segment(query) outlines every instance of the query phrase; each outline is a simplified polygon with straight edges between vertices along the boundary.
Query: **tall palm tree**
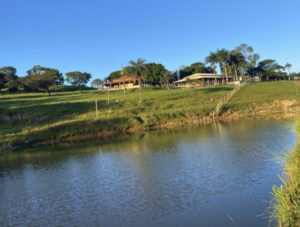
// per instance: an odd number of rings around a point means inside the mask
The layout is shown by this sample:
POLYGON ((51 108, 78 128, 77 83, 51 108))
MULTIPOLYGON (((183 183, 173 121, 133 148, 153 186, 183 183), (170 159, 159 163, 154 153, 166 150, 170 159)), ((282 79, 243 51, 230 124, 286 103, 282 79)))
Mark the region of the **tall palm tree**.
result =
POLYGON ((292 64, 288 63, 286 63, 285 68, 286 69, 288 70, 289 74, 289 81, 290 79, 290 69, 292 68, 292 64))
POLYGON ((220 65, 220 69, 223 65, 224 67, 226 81, 226 85, 228 82, 228 78, 227 67, 230 57, 230 52, 227 50, 223 48, 224 49, 219 50, 218 48, 217 53, 217 55, 218 61, 220 65))
POLYGON ((231 51, 230 54, 229 64, 233 67, 234 73, 235 73, 236 81, 238 81, 238 70, 241 66, 246 65, 247 62, 246 61, 244 56, 241 52, 231 51))
POLYGON ((214 71, 215 83, 214 81, 215 86, 217 84, 216 71, 216 63, 218 63, 218 58, 217 53, 213 52, 210 52, 210 55, 206 57, 205 61, 206 65, 207 63, 211 63, 210 67, 212 67, 214 71))
POLYGON ((140 102, 142 102, 142 91, 141 80, 145 80, 148 70, 146 66, 145 65, 146 60, 141 58, 138 58, 137 61, 130 60, 129 62, 131 65, 131 73, 138 78, 139 82, 140 94, 140 102))

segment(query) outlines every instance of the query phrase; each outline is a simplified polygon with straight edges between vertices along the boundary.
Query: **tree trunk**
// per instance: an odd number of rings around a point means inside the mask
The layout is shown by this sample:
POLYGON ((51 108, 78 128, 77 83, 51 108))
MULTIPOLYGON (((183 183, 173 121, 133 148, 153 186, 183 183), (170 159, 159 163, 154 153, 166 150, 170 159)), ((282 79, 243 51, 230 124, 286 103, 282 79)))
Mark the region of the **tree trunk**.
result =
POLYGON ((50 90, 47 90, 48 92, 49 97, 51 94, 50 95, 50 90))
POLYGON ((142 96, 142 92, 141 79, 139 79, 140 95, 140 102, 142 102, 143 101, 142 96))
POLYGON ((80 93, 82 93, 82 87, 80 85, 80 93))
POLYGON ((226 86, 228 83, 228 78, 226 64, 224 68, 225 68, 225 74, 226 82, 226 86))
POLYGON ((235 66, 235 71, 236 81, 238 81, 238 79, 237 70, 235 66))
POLYGON ((216 76, 215 65, 214 67, 214 76, 215 80, 214 85, 217 85, 217 80, 216 76))

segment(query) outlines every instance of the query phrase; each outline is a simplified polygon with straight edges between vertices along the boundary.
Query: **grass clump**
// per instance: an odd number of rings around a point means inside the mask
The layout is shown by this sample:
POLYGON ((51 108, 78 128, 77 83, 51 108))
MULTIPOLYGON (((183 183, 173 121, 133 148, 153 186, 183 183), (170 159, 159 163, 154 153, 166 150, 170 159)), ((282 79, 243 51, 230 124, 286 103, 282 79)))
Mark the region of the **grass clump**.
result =
MULTIPOLYGON (((278 226, 283 227, 300 227, 300 144, 294 149, 294 151, 287 155, 285 159, 286 164, 285 169, 285 174, 283 180, 283 185, 279 186, 280 187, 274 186, 273 189, 273 195, 274 197, 272 207, 273 205, 273 212, 271 218, 277 220, 278 226)), ((298 134, 300 131, 300 129, 298 129, 298 134)))

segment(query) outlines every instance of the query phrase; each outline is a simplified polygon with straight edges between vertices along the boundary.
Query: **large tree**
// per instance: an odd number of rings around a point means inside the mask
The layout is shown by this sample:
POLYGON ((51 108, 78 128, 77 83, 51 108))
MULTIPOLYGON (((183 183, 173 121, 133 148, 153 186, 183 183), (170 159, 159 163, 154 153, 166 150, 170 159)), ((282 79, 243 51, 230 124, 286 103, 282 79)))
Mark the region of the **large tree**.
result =
POLYGON ((51 94, 51 90, 56 89, 57 85, 62 84, 64 81, 63 74, 56 69, 39 66, 34 66, 33 68, 27 71, 27 76, 23 78, 20 79, 20 81, 23 85, 24 90, 29 91, 33 91, 46 90, 48 93, 50 97, 51 94))
POLYGON ((30 91, 37 91, 41 89, 46 90, 48 93, 50 97, 51 94, 51 88, 53 88, 56 84, 56 82, 51 74, 52 73, 44 73, 42 74, 31 74, 25 77, 22 81, 24 85, 24 89, 30 91))
POLYGON ((64 80, 63 73, 59 72, 59 70, 52 68, 45 67, 38 65, 37 65, 27 71, 27 75, 37 74, 38 75, 42 75, 46 74, 51 75, 56 84, 56 85, 60 85, 64 83, 64 80))
POLYGON ((247 59, 249 55, 253 52, 253 48, 250 46, 246 44, 241 44, 240 46, 236 47, 236 51, 242 53, 245 59, 247 59))
POLYGON ((0 89, 4 87, 12 88, 13 87, 17 87, 18 85, 18 76, 16 75, 17 69, 11 66, 6 66, 1 68, 0 69, 0 89))
POLYGON ((152 84, 159 84, 160 82, 161 77, 166 71, 164 65, 155 63, 147 63, 145 65, 148 71, 147 77, 146 78, 147 82, 150 82, 152 84))
POLYGON ((282 70, 284 70, 284 67, 280 65, 275 61, 277 60, 267 59, 266 60, 260 61, 257 66, 252 69, 253 72, 252 72, 254 76, 259 76, 260 80, 263 78, 267 80, 271 79, 282 78, 286 75, 282 70))
POLYGON ((77 71, 72 71, 74 72, 69 72, 65 74, 66 76, 66 81, 72 85, 74 86, 78 86, 80 90, 81 94, 82 92, 82 87, 84 87, 88 82, 91 78, 92 77, 90 73, 77 71))
POLYGON ((142 88, 141 81, 146 79, 146 75, 148 74, 148 70, 146 66, 145 65, 146 60, 141 58, 138 58, 137 61, 130 60, 129 63, 131 66, 131 74, 133 74, 137 79, 138 77, 139 82, 140 92, 140 102, 144 101, 143 100, 142 95, 142 88))
POLYGON ((243 64, 240 68, 243 74, 249 73, 249 71, 253 71, 253 68, 256 67, 258 61, 260 57, 258 54, 252 52, 255 50, 250 46, 246 44, 242 44, 235 49, 234 52, 238 52, 242 54, 243 55, 246 62, 246 64, 243 64))

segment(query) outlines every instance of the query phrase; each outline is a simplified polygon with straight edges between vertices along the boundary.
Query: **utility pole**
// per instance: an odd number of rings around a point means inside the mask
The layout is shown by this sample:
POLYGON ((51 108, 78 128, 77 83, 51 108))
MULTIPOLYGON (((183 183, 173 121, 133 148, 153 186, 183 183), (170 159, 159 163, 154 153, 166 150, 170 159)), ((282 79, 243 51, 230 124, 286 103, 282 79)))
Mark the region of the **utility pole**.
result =
POLYGON ((122 69, 121 73, 123 78, 123 83, 124 95, 126 93, 125 80, 123 73, 124 67, 123 69, 123 64, 121 64, 122 69))

